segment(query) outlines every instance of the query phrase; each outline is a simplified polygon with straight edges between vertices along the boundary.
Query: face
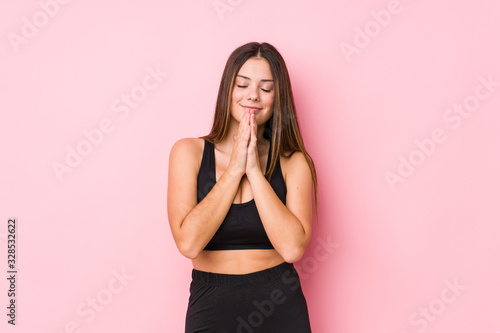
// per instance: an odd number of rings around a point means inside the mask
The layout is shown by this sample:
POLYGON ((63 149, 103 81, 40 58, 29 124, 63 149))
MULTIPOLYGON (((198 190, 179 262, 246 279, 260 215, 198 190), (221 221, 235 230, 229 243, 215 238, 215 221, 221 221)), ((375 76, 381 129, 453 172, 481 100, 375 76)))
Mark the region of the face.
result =
POLYGON ((274 84, 270 67, 268 61, 262 58, 249 58, 240 69, 236 77, 232 93, 231 114, 234 119, 240 122, 247 109, 254 110, 255 116, 255 120, 258 126, 265 124, 267 120, 269 120, 273 114, 274 96, 274 84))

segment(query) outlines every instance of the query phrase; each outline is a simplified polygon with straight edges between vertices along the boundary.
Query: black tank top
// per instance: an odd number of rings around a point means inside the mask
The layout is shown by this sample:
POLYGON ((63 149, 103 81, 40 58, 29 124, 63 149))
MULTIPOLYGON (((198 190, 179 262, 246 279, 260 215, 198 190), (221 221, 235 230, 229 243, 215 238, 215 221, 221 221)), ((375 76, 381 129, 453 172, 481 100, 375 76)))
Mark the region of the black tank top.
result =
MULTIPOLYGON (((238 204, 233 203, 221 225, 210 241, 203 250, 222 250, 245 249, 274 249, 266 233, 253 198, 250 201, 238 204)), ((198 175, 198 182, 197 199, 198 203, 208 194, 216 182, 215 169, 214 145, 205 139, 203 155, 198 175)), ((286 185, 281 171, 280 160, 278 156, 277 162, 272 175, 270 183, 275 192, 282 202, 286 205, 286 185)), ((266 168, 266 172, 269 170, 271 149, 269 149, 266 168)))

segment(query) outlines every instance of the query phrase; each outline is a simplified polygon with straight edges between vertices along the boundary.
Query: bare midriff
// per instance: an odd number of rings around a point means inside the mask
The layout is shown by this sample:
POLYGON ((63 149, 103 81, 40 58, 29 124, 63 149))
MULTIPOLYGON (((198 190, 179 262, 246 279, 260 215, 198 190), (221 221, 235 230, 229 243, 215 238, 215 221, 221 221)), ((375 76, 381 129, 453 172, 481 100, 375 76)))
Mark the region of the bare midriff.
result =
POLYGON ((220 250, 210 251, 204 250, 194 259, 192 259, 193 267, 195 269, 201 271, 224 274, 245 274, 264 270, 278 265, 284 262, 284 259, 279 255, 277 251, 273 249, 246 249, 242 250, 220 250))

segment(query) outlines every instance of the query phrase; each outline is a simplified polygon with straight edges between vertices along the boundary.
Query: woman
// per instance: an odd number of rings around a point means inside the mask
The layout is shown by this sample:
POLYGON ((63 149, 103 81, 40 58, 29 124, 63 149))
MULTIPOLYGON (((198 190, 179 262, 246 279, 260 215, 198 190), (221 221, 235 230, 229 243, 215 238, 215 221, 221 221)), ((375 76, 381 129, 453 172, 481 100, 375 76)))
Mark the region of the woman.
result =
POLYGON ((271 44, 252 42, 237 48, 230 56, 226 64, 219 89, 213 125, 210 133, 202 137, 181 139, 174 144, 170 153, 168 191, 168 217, 173 236, 180 253, 192 260, 193 268, 185 332, 311 332, 306 301, 301 289, 299 277, 292 264, 301 258, 311 237, 313 184, 316 195, 316 174, 313 162, 305 150, 297 121, 289 76, 284 60, 271 44))

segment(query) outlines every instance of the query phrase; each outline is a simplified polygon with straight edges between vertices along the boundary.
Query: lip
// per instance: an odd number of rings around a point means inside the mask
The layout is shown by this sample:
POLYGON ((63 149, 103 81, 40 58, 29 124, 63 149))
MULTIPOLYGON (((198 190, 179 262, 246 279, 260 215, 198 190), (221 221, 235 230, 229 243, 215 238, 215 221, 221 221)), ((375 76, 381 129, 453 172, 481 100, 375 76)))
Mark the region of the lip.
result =
POLYGON ((243 108, 248 109, 255 111, 258 111, 262 109, 262 108, 248 106, 242 105, 243 108))

